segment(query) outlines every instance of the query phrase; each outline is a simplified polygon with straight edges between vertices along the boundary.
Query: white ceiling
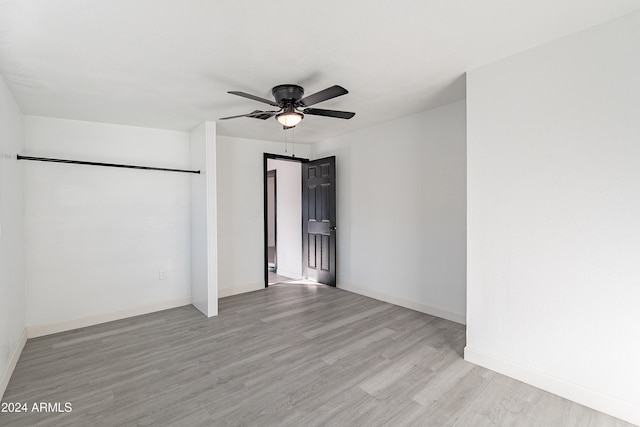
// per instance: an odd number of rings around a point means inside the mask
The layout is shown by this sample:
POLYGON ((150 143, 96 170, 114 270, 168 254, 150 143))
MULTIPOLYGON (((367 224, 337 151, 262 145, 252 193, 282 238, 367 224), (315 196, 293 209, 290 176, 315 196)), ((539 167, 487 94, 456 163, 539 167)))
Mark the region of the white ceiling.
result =
MULTIPOLYGON (((225 93, 235 89, 271 99, 271 87, 284 83, 300 84, 308 95, 335 84, 345 86, 351 93, 315 106, 357 112, 352 120, 308 116, 295 130, 295 142, 314 142, 465 98, 464 71, 640 8, 638 0, 488 0, 324 1, 157 0, 0 0, 0 70, 24 113, 37 115, 189 131, 200 122, 271 107, 267 105, 225 93)), ((218 134, 283 142, 285 133, 275 120, 238 119, 218 122, 218 134)))

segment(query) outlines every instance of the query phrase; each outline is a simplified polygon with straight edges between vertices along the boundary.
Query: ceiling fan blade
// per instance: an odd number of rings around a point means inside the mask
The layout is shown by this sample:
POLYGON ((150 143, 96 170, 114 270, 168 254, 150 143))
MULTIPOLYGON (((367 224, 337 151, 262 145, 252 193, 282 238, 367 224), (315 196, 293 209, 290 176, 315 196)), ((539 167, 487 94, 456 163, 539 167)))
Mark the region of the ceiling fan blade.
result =
POLYGON ((279 107, 279 105, 273 101, 249 94, 239 91, 229 91, 228 93, 261 102, 266 103, 273 106, 279 107))
POLYGON ((220 118, 219 120, 224 120, 237 118, 244 117, 256 118, 257 119, 265 120, 273 116, 279 112, 277 111, 266 111, 254 110, 253 112, 245 114, 239 115, 220 118))
POLYGON ((217 120, 225 120, 237 118, 244 117, 248 117, 251 115, 249 114, 241 114, 243 115, 238 115, 226 117, 220 118, 217 120))
POLYGON ((342 87, 337 85, 335 85, 326 89, 303 98, 296 104, 300 106, 306 107, 328 100, 336 97, 344 95, 348 93, 348 91, 342 87))
POLYGON ((349 119, 356 115, 354 112, 349 112, 333 110, 322 109, 312 108, 307 108, 303 110, 304 115, 305 114, 330 117, 336 118, 349 119))
POLYGON ((278 111, 254 111, 254 112, 248 115, 248 117, 264 120, 265 120, 272 117, 278 113, 280 112, 278 111))

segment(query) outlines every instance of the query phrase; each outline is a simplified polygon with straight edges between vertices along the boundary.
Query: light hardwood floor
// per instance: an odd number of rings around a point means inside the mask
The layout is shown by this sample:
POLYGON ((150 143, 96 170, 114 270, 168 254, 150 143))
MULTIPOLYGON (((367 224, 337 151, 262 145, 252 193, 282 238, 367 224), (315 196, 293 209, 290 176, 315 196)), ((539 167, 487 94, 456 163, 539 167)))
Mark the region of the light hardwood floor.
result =
POLYGON ((71 402, 71 413, 38 413, 0 414, 0 426, 116 426, 139 425, 221 426, 408 426, 625 426, 629 424, 464 361, 462 355, 465 339, 465 326, 323 285, 281 284, 259 291, 221 299, 219 317, 208 319, 189 306, 90 327, 28 341, 4 397, 4 402, 71 402))

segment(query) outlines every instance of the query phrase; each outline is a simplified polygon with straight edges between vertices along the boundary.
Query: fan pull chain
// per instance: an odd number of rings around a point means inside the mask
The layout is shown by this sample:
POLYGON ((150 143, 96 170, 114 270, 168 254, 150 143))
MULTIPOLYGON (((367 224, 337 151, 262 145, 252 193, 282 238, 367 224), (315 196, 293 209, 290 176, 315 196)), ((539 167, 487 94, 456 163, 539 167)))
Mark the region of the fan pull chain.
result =
POLYGON ((292 157, 295 157, 295 126, 292 130, 292 157))
POLYGON ((285 142, 285 146, 284 153, 286 154, 288 153, 287 144, 287 135, 286 131, 283 131, 285 138, 284 137, 285 142))

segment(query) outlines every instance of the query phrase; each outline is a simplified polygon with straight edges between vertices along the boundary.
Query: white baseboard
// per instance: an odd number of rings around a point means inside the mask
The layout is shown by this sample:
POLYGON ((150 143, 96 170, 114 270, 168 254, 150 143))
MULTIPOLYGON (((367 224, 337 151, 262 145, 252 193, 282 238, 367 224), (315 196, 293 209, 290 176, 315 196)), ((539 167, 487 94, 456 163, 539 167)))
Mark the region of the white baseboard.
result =
POLYGON ((108 313, 76 319, 50 324, 33 325, 26 328, 28 338, 34 338, 57 333, 85 327, 145 314, 192 304, 191 296, 186 298, 178 299, 150 305, 133 308, 116 312, 108 313))
POLYGON ((442 309, 411 301, 375 291, 352 286, 339 284, 338 288, 355 293, 393 304, 431 315, 462 324, 466 324, 466 315, 452 312, 442 309))
POLYGON ((259 282, 257 283, 247 284, 230 288, 218 288, 218 298, 222 298, 234 295, 250 292, 258 290, 264 289, 265 287, 263 282, 259 282))
POLYGON ((464 351, 465 360, 539 388, 575 402, 634 424, 640 425, 640 406, 584 387, 567 381, 491 355, 467 346, 464 351))
POLYGON ((15 346, 9 355, 5 368, 0 379, 0 400, 1 400, 7 387, 27 340, 27 331, 25 327, 15 346))

